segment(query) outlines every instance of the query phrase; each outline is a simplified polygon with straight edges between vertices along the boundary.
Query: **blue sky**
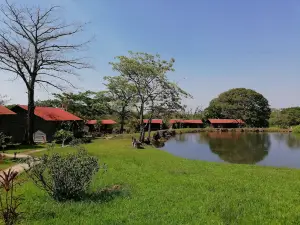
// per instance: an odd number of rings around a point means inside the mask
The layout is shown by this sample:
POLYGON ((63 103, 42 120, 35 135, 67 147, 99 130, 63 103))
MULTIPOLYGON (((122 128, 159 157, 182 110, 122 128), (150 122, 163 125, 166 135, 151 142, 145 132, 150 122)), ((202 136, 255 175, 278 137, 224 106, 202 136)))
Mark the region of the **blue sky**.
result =
MULTIPOLYGON (((86 54, 95 66, 95 70, 80 72, 81 76, 80 80, 74 83, 82 90, 103 90, 103 76, 114 75, 108 62, 113 61, 114 56, 127 54, 128 50, 162 54, 160 55, 167 60, 173 56, 176 60, 175 66, 176 72, 169 74, 169 79, 176 81, 195 97, 191 100, 186 101, 189 107, 201 106, 206 107, 210 100, 222 92, 234 87, 244 87, 253 89, 263 94, 269 100, 271 107, 284 107, 300 105, 300 4, 299 0, 253 0, 249 1, 231 0, 188 0, 184 1, 166 0, 50 0, 46 1, 30 0, 15 0, 15 2, 29 5, 38 3, 43 7, 57 4, 62 6, 62 18, 69 21, 89 22, 85 32, 79 39, 85 40, 93 36, 95 37, 86 54)), ((0 94, 6 94, 11 96, 11 103, 26 103, 25 87, 20 81, 16 82, 7 81, 10 77, 7 73, 0 72, 0 94)), ((43 90, 39 90, 36 94, 36 98, 43 99, 52 96, 43 90)))

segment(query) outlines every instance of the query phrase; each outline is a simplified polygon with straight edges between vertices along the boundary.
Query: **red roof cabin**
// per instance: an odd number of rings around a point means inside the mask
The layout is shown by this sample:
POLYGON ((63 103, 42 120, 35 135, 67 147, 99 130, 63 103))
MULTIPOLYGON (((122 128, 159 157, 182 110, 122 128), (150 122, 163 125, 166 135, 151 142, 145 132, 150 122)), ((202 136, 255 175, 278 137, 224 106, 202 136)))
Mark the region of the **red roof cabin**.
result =
POLYGON ((88 120, 86 123, 87 128, 88 126, 88 131, 91 132, 100 131, 106 133, 112 133, 113 128, 113 124, 114 125, 118 123, 113 120, 109 119, 104 119, 106 120, 100 120, 99 122, 96 120, 88 120), (101 126, 96 126, 99 125, 101 126))
MULTIPOLYGON (((161 119, 151 119, 151 127, 150 125, 151 131, 159 130, 162 129, 163 124, 163 120, 161 119)), ((149 119, 144 119, 143 121, 145 126, 145 130, 148 130, 149 128, 149 119)))
POLYGON ((13 130, 14 132, 14 127, 17 129, 16 125, 18 125, 16 118, 16 113, 15 113, 7 108, 1 105, 0 106, 0 133, 2 133, 6 135, 7 136, 12 136, 13 130))
POLYGON ((210 124, 210 127, 215 128, 237 128, 245 126, 245 122, 243 120, 239 119, 208 119, 208 123, 210 124))
MULTIPOLYGON (((34 118, 34 140, 37 142, 42 142, 51 141, 54 139, 54 135, 57 130, 62 128, 65 123, 71 123, 71 128, 74 132, 75 135, 79 128, 82 124, 82 119, 64 110, 59 108, 47 107, 35 107, 34 118)), ((20 142, 25 141, 25 135, 27 120, 27 116, 28 106, 24 105, 15 105, 11 110, 17 114, 18 121, 20 125, 20 129, 16 130, 14 133, 15 138, 20 142)))
POLYGON ((172 128, 176 129, 179 128, 202 128, 203 126, 203 121, 201 120, 190 120, 176 119, 172 119, 168 122, 170 122, 172 128))
POLYGON ((183 127, 186 128, 202 128, 203 126, 203 121, 201 120, 197 120, 198 119, 194 120, 184 120, 183 123, 183 127))

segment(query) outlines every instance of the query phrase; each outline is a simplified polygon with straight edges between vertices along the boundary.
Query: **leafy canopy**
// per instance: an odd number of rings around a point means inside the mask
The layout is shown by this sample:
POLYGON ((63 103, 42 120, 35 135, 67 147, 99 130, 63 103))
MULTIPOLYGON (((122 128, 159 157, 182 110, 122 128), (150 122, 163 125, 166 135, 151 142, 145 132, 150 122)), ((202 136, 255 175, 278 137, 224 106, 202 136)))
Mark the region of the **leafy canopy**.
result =
POLYGON ((85 91, 87 92, 71 93, 53 94, 54 98, 49 100, 35 102, 37 106, 57 107, 61 107, 70 112, 84 119, 94 119, 99 118, 104 115, 111 114, 111 111, 109 105, 109 101, 111 100, 106 91, 95 92, 89 91, 85 91))
POLYGON ((205 110, 206 118, 220 118, 237 119, 241 119, 245 121, 248 126, 253 127, 264 127, 268 126, 268 121, 270 117, 271 110, 269 106, 268 100, 262 95, 253 90, 244 88, 236 88, 225 92, 221 94, 210 102, 209 107, 205 110))
POLYGON ((300 107, 289 107, 291 108, 286 108, 279 110, 278 109, 272 110, 271 116, 270 119, 270 124, 274 126, 284 127, 282 128, 298 125, 300 124, 300 107))
POLYGON ((172 57, 169 61, 161 59, 160 54, 153 55, 146 53, 139 52, 135 53, 130 51, 128 56, 120 56, 116 57, 117 62, 111 62, 113 70, 119 72, 121 77, 126 80, 127 83, 133 86, 133 89, 136 94, 136 108, 139 114, 140 126, 140 140, 143 141, 144 135, 144 126, 143 122, 144 114, 147 113, 150 115, 150 120, 153 115, 158 114, 167 110, 175 110, 182 107, 181 98, 189 96, 189 95, 175 84, 169 81, 166 73, 174 71, 173 65, 175 61, 172 57))

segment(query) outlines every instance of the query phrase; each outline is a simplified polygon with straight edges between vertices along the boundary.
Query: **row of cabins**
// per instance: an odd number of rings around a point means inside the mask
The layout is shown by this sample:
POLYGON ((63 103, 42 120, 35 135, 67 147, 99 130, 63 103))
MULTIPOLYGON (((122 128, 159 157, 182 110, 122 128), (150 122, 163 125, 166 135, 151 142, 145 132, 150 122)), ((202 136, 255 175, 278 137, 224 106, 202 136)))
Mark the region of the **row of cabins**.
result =
MULTIPOLYGON (((243 120, 239 119, 208 119, 207 122, 208 126, 212 128, 237 128, 245 126, 245 122, 243 120)), ((200 128, 204 126, 204 124, 202 120, 185 120, 177 119, 173 119, 169 121, 172 128, 200 128)))
MULTIPOLYGON (((208 118, 207 123, 211 128, 237 128, 245 126, 245 122, 243 120, 239 119, 209 119, 208 118)), ((174 119, 169 120, 170 128, 176 129, 179 128, 203 128, 204 124, 202 120, 192 120, 174 119)), ((151 122, 151 130, 158 130, 163 128, 163 120, 159 119, 152 119, 151 122)), ((144 119, 144 124, 147 125, 149 123, 148 119, 144 119)), ((146 126, 146 130, 148 127, 146 126)))
MULTIPOLYGON (((108 133, 112 132, 113 125, 118 124, 113 120, 102 120, 98 122, 95 120, 90 120, 85 123, 82 119, 60 108, 46 107, 36 107, 34 121, 35 119, 34 138, 36 142, 42 142, 51 141, 54 139, 54 135, 57 130, 61 128, 62 124, 67 122, 72 124, 72 129, 75 133, 80 127, 84 127, 86 131, 90 132, 99 131, 99 127, 101 127, 101 131, 108 133)), ((13 142, 21 143, 25 140, 26 130, 27 113, 28 107, 24 105, 17 105, 10 109, 8 109, 0 105, 0 132, 12 137, 13 142)), ((208 122, 212 128, 234 128, 243 126, 245 124, 242 120, 222 119, 209 119, 208 122)), ((173 119, 169 121, 172 128, 199 128, 203 127, 203 120, 191 120, 173 119)), ((151 130, 156 130, 163 129, 164 124, 162 119, 151 119, 151 130)), ((149 121, 148 119, 144 119, 145 129, 148 130, 149 121)))
MULTIPOLYGON (((116 122, 112 120, 102 120, 98 123, 96 120, 92 120, 85 122, 80 118, 60 108, 48 107, 35 107, 34 118, 34 138, 35 142, 43 142, 52 141, 57 130, 63 128, 63 126, 68 124, 68 128, 72 130, 74 134, 78 133, 81 129, 83 127, 85 131, 89 132, 98 131, 99 126, 94 126, 97 124, 101 124, 101 131, 112 132, 112 125, 116 124, 116 122)), ((22 143, 26 138, 27 119, 27 115, 28 107, 24 105, 17 105, 8 110, 6 107, 0 105, 0 131, 6 135, 11 137, 11 141, 15 143, 22 143)))
MULTIPOLYGON (((71 123, 71 128, 75 133, 83 122, 82 119, 74 115, 59 108, 45 107, 35 107, 34 125, 35 123, 34 132, 34 141, 39 142, 53 141, 55 132, 65 123, 71 123)), ((0 131, 6 135, 11 137, 11 141, 15 143, 21 143, 25 140, 26 136, 27 120, 27 115, 28 107, 24 105, 17 105, 9 110, 3 106, 0 106, 0 131)))

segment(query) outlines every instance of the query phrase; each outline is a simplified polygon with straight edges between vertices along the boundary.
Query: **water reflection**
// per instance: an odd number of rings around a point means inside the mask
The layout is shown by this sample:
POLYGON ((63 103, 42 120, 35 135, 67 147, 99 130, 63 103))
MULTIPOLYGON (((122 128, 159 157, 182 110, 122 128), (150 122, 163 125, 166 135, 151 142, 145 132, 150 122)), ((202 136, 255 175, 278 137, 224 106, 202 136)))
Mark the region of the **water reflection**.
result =
POLYGON ((274 139, 280 143, 284 141, 289 148, 293 150, 300 150, 300 135, 289 134, 279 133, 274 133, 273 135, 274 139))
POLYGON ((180 134, 175 136, 175 140, 178 142, 183 142, 187 141, 187 136, 184 134, 180 134))
POLYGON ((212 132, 210 133, 201 133, 199 139, 202 144, 205 140, 208 145, 209 145, 211 152, 219 156, 223 160, 230 163, 247 164, 254 164, 263 160, 268 154, 269 149, 271 145, 271 142, 268 134, 261 134, 253 133, 245 135, 244 133, 224 132, 221 133, 217 132, 212 132))
POLYGON ((286 142, 289 147, 294 150, 300 150, 300 136, 296 135, 298 136, 294 135, 288 135, 287 139, 286 137, 286 142))
POLYGON ((203 133, 185 134, 179 135, 167 141, 162 149, 180 157, 197 160, 201 160, 215 162, 222 162, 246 164, 257 164, 267 166, 287 167, 296 168, 300 168, 300 141, 300 135, 297 136, 290 133, 239 133, 223 132, 221 133, 215 132, 203 133))

